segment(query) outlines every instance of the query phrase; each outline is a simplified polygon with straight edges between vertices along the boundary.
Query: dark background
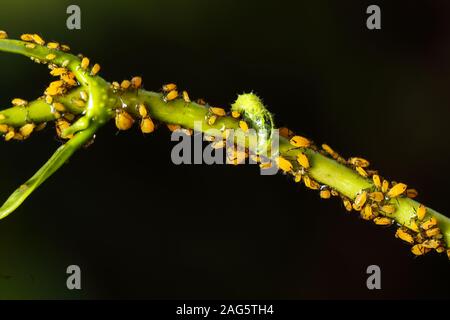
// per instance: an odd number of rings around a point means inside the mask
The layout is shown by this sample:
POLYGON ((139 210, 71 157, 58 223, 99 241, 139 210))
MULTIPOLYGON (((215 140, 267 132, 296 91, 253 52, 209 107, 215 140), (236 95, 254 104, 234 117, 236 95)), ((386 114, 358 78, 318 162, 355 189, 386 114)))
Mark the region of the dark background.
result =
MULTIPOLYGON (((394 228, 380 228, 344 211, 338 200, 322 201, 316 193, 294 185, 284 176, 261 176, 256 166, 173 166, 169 156, 173 145, 165 128, 146 138, 136 130, 119 134, 112 123, 99 132, 94 146, 79 152, 7 219, 0 221, 0 298, 220 298, 345 299, 450 298, 449 263, 444 255, 431 254, 415 259, 407 246, 394 238, 394 228), (82 291, 73 292, 65 289, 66 266, 77 263, 82 269, 82 291), (369 291, 366 287, 366 267, 374 263, 382 267, 382 290, 369 291)), ((409 183, 420 191, 419 200, 448 215, 449 148, 448 127, 450 96, 450 3, 446 1, 229 1, 8 1, 1 2, 0 27, 16 39, 21 33, 35 32, 70 45, 74 52, 81 52, 102 65, 101 75, 111 81, 142 75, 148 90, 157 90, 163 83, 174 82, 188 90, 192 98, 205 97, 211 104, 227 106, 236 98, 236 93, 255 91, 275 114, 277 125, 284 125, 321 143, 326 142, 345 156, 356 155, 367 157, 384 176, 409 183), (79 4, 82 11, 82 30, 72 32, 65 27, 67 5, 79 4), (382 30, 370 31, 365 27, 367 5, 378 4, 382 10, 382 30)), ((0 194, 2 199, 35 172, 60 144, 51 128, 22 143, 0 143, 0 194)), ((8 108, 10 99, 17 96, 32 100, 41 94, 50 80, 46 67, 36 65, 19 56, 0 53, 0 105, 8 108)))

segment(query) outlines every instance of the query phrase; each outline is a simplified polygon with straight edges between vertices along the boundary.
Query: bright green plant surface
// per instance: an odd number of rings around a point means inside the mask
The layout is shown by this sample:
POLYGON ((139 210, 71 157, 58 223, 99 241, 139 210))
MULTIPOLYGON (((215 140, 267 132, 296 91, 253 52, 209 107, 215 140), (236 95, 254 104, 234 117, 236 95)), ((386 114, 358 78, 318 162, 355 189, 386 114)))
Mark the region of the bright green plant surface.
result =
MULTIPOLYGON (((89 141, 101 126, 114 118, 117 110, 125 110, 135 118, 139 119, 138 105, 143 103, 154 120, 170 124, 177 124, 185 128, 194 129, 194 122, 202 121, 202 130, 215 129, 239 129, 239 120, 229 116, 219 117, 212 126, 207 123, 208 108, 194 102, 186 102, 182 99, 165 102, 161 93, 143 90, 119 91, 113 90, 108 82, 98 76, 94 76, 80 68, 80 58, 71 54, 37 45, 32 49, 26 47, 26 42, 4 39, 0 43, 0 50, 32 57, 45 62, 48 54, 53 53, 57 57, 50 62, 60 65, 69 60, 68 67, 75 75, 80 85, 63 96, 55 97, 55 101, 63 103, 70 112, 81 116, 62 135, 74 134, 74 137, 61 146, 42 168, 34 176, 15 191, 0 209, 0 219, 5 217, 16 209, 32 192, 66 162, 73 153, 89 141), (89 93, 89 98, 86 107, 80 107, 73 104, 73 99, 79 96, 81 89, 89 93)), ((294 163, 298 154, 303 151, 310 161, 309 176, 320 183, 338 191, 341 195, 353 200, 361 190, 376 190, 371 179, 363 177, 351 168, 311 148, 293 148, 288 139, 280 137, 279 154, 294 163)), ((56 116, 52 106, 40 98, 23 107, 14 107, 0 111, 0 123, 19 128, 27 123, 39 123, 55 120, 56 116)), ((405 197, 398 197, 389 201, 397 207, 396 212, 388 216, 400 224, 410 229, 410 222, 415 218, 419 202, 405 197)), ((428 207, 426 219, 434 217, 437 221, 447 247, 450 242, 450 219, 428 207)), ((258 119, 248 122, 258 130, 262 128, 257 126, 258 119)))

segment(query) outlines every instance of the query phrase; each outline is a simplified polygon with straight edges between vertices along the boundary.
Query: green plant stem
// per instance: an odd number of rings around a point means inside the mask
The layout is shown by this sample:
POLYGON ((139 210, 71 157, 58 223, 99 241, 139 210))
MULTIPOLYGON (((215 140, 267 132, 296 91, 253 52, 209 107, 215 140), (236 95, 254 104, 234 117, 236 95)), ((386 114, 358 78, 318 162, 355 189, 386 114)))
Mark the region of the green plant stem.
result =
MULTIPOLYGON (((165 123, 176 124, 186 128, 194 129, 195 122, 201 121, 203 130, 205 131, 212 128, 220 130, 227 129, 239 129, 238 121, 231 117, 220 117, 211 127, 205 120, 209 109, 194 102, 187 103, 181 99, 169 102, 164 102, 160 93, 143 90, 137 92, 125 92, 121 93, 115 108, 123 108, 135 117, 139 117, 137 106, 143 102, 148 108, 149 112, 154 119, 165 123)), ((299 152, 306 153, 310 161, 311 167, 308 172, 310 176, 319 182, 329 186, 350 199, 354 199, 361 190, 375 190, 371 180, 363 177, 350 168, 322 154, 311 149, 294 149, 287 139, 280 137, 280 154, 289 159, 295 159, 299 152)), ((397 198, 390 201, 397 207, 396 213, 388 216, 394 219, 400 224, 408 227, 420 203, 408 198, 397 198)), ((450 243, 450 219, 428 207, 428 215, 436 218, 447 243, 450 243)), ((48 119, 52 117, 50 109, 42 106, 33 114, 36 118, 31 120, 48 119)), ((23 119, 23 108, 14 107, 1 112, 0 114, 7 112, 14 119, 23 119), (14 116, 16 110, 21 116, 14 116)), ((80 113, 79 109, 74 109, 69 105, 70 110, 75 113, 80 113)), ((46 104, 44 100, 39 100, 41 104, 46 104)), ((15 122, 19 126, 25 122, 15 122)))
MULTIPOLYGON (((75 89, 66 96, 59 98, 73 114, 90 113, 89 108, 94 111, 89 119, 78 128, 82 131, 66 144, 67 148, 57 152, 63 154, 50 161, 58 162, 58 167, 91 135, 91 137, 101 124, 114 117, 113 109, 125 109, 138 120, 139 116, 137 105, 144 103, 153 119, 170 124, 177 124, 183 127, 194 129, 196 121, 202 123, 201 129, 205 131, 212 128, 222 130, 239 128, 238 120, 231 117, 220 117, 211 127, 206 120, 208 108, 193 102, 189 102, 179 99, 166 103, 160 93, 141 90, 112 92, 103 90, 107 84, 101 77, 92 77, 79 70, 79 59, 75 56, 57 51, 59 57, 51 62, 60 64, 65 60, 70 59, 69 66, 83 86, 89 89, 91 102, 86 109, 78 108, 73 105, 72 98, 78 95, 80 88, 75 89), (89 121, 101 114, 101 121, 89 128, 89 121), (92 83, 102 88, 101 94, 92 87, 92 83), (94 101, 99 105, 96 109, 94 101)), ((308 174, 315 180, 336 190, 341 194, 353 200, 361 190, 376 190, 371 180, 363 177, 350 168, 312 149, 294 148, 287 139, 280 137, 279 151, 282 156, 288 159, 295 159, 300 152, 304 152, 308 156, 311 166, 308 170, 308 174)), ((53 120, 55 116, 50 106, 41 99, 32 102, 26 107, 15 107, 0 111, 0 115, 4 116, 0 123, 18 127, 30 122, 36 123, 53 120)), ((394 214, 388 215, 400 224, 409 227, 411 222, 420 203, 411 199, 402 197, 389 200, 397 209, 394 214)), ((35 50, 26 49, 22 41, 8 40, 0 40, 0 50, 31 56, 44 60, 47 54, 55 51, 40 46, 35 50)), ((448 248, 450 242, 450 219, 431 208, 427 208, 427 217, 436 217, 448 248)), ((39 178, 33 185, 37 186, 44 181, 39 178)), ((46 172, 45 179, 56 170, 46 172)))
POLYGON ((30 194, 62 166, 73 154, 77 150, 92 138, 97 128, 92 126, 87 129, 79 132, 71 139, 66 143, 59 147, 49 160, 26 182, 13 192, 1 208, 0 213, 0 219, 4 218, 14 211, 30 194))

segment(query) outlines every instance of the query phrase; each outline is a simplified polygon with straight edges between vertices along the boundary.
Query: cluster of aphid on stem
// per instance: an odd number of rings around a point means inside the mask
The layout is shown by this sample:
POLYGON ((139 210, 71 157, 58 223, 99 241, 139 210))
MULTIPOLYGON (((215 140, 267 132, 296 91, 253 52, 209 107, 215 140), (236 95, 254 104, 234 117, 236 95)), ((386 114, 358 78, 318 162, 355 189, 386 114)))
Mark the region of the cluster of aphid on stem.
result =
MULTIPOLYGON (((354 210, 359 212, 361 218, 382 226, 391 226, 396 221, 391 216, 395 213, 396 209, 395 205, 391 204, 391 200, 401 197, 415 198, 419 193, 414 189, 408 189, 406 184, 393 182, 381 178, 376 170, 368 170, 369 161, 360 157, 352 157, 347 160, 341 156, 327 144, 322 144, 321 151, 307 138, 294 135, 288 128, 283 128, 281 134, 289 138, 292 145, 297 148, 311 148, 329 156, 340 163, 353 169, 364 178, 371 178, 373 182, 373 188, 364 189, 359 192, 353 201, 326 185, 322 185, 311 178, 308 174, 310 164, 307 156, 302 152, 298 153, 295 163, 295 168, 292 162, 280 156, 278 160, 278 165, 284 172, 292 175, 298 184, 303 178, 304 186, 314 190, 319 190, 321 198, 328 199, 332 196, 338 196, 342 199, 345 209, 350 212, 354 210)), ((411 252, 418 257, 434 249, 439 253, 446 252, 446 245, 441 231, 437 225, 437 220, 431 216, 425 219, 427 209, 424 205, 420 204, 415 215, 410 219, 409 228, 400 225, 395 236, 412 245, 411 252)), ((450 248, 447 252, 450 259, 450 248)))
MULTIPOLYGON (((164 122, 171 131, 180 130, 189 135, 193 133, 194 126, 182 118, 186 112, 211 128, 221 128, 222 139, 206 135, 205 140, 211 141, 214 149, 224 148, 230 129, 238 129, 245 134, 251 128, 256 130, 260 139, 255 150, 242 146, 227 149, 228 163, 242 164, 249 156, 263 168, 273 165, 261 156, 270 143, 274 126, 272 117, 257 96, 252 94, 240 95, 229 112, 222 108, 208 105, 202 98, 193 103, 186 90, 180 93, 174 83, 164 84, 159 94, 142 90, 142 78, 137 76, 130 80, 108 83, 98 76, 100 65, 94 64, 90 69, 90 62, 87 57, 62 54, 68 51, 70 47, 53 42, 47 43, 37 34, 27 34, 21 36, 27 50, 40 49, 46 55, 38 57, 31 52, 22 52, 18 49, 23 43, 7 43, 3 50, 31 56, 33 61, 48 64, 51 75, 60 78, 50 84, 40 99, 28 104, 25 100, 17 98, 12 101, 14 106, 9 112, 25 110, 26 118, 20 126, 8 122, 6 110, 0 112, 0 131, 6 139, 24 140, 33 132, 42 129, 47 121, 54 120, 57 134, 67 141, 37 174, 14 193, 6 203, 10 206, 3 215, 0 207, 0 219, 11 212, 41 183, 60 167, 77 148, 89 142, 100 125, 114 118, 118 130, 129 130, 137 120, 143 134, 153 133, 157 124, 154 120, 164 122), (50 113, 35 120, 29 111, 37 101, 51 106, 50 113), (162 109, 173 110, 173 116, 166 113, 157 114, 162 109)), ((287 128, 280 128, 280 151, 274 161, 284 173, 292 176, 295 182, 301 182, 310 189, 318 190, 321 198, 341 197, 346 210, 359 212, 362 219, 373 221, 376 225, 388 226, 397 221, 400 225, 396 233, 397 237, 412 245, 411 252, 416 255, 422 255, 432 250, 450 253, 448 248, 450 219, 410 199, 417 196, 417 190, 407 188, 405 184, 382 179, 375 170, 369 170, 369 161, 359 157, 353 157, 346 160, 325 143, 319 149, 311 140, 295 134, 287 128), (343 184, 341 177, 347 178, 343 184)), ((0 30, 0 39, 7 39, 7 34, 0 30)))

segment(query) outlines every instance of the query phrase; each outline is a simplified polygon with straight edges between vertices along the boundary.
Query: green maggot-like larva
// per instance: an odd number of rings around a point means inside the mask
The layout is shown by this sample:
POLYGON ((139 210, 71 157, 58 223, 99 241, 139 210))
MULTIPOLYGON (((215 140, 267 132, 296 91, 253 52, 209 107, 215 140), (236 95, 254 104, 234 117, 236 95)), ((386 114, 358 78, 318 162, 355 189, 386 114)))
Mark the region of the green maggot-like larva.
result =
POLYGON ((238 96, 235 102, 231 106, 231 110, 239 112, 244 120, 249 124, 251 128, 255 129, 258 137, 257 146, 257 153, 260 154, 265 152, 271 144, 274 125, 273 116, 264 105, 259 97, 252 93, 246 93, 238 96))

